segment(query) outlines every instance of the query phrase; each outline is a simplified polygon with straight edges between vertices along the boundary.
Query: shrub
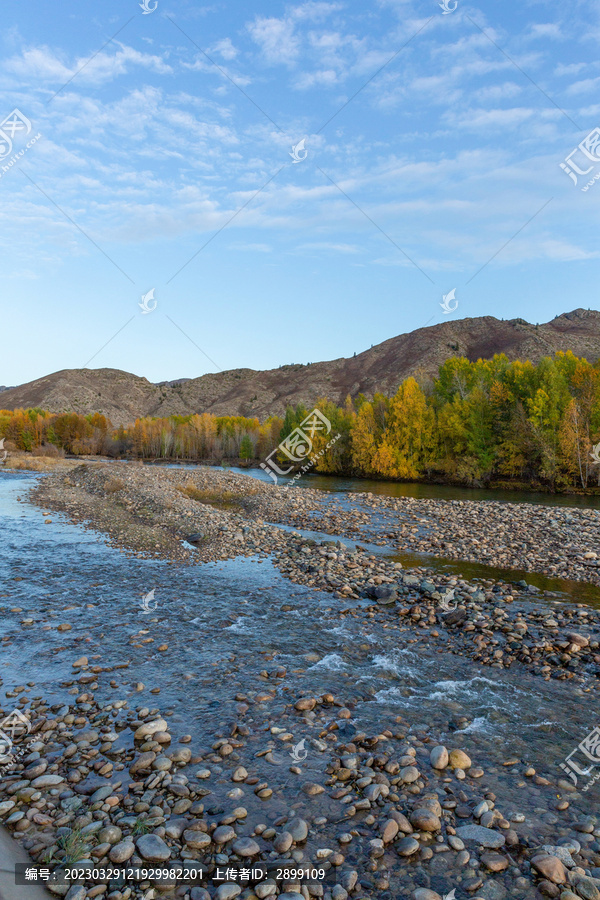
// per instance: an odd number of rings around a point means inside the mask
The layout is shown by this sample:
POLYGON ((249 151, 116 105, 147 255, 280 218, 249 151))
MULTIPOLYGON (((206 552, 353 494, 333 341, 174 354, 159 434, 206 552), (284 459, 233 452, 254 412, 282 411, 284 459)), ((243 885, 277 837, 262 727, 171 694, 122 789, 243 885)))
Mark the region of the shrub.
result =
POLYGON ((56 458, 65 458, 65 451, 61 448, 56 447, 52 444, 44 444, 40 447, 35 447, 32 451, 32 455, 37 457, 56 458))
POLYGON ((105 487, 105 492, 110 494, 115 493, 124 489, 126 485, 123 481, 117 478, 111 478, 106 482, 105 487))

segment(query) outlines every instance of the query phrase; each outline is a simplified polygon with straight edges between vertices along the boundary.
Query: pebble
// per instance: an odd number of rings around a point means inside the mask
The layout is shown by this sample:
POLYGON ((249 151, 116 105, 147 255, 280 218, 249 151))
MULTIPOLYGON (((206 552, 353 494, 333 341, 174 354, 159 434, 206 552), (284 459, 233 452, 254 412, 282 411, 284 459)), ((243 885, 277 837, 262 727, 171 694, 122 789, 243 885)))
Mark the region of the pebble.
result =
POLYGON ((533 857, 531 861, 532 867, 550 881, 556 884, 563 884, 567 879, 565 867, 559 858, 555 856, 543 855, 533 857))
POLYGON ((443 770, 449 765, 449 756, 447 748, 442 745, 440 745, 433 748, 430 754, 430 761, 433 768, 443 770))
POLYGON ((151 862, 163 862, 171 858, 171 851, 162 838, 155 834, 147 834, 137 838, 136 845, 137 849, 143 858, 151 862))
POLYGON ((501 834, 497 832, 479 825, 472 824, 460 827, 456 829, 456 835, 462 840, 468 842, 475 842, 484 847, 493 849, 502 847, 505 843, 505 837, 501 834))

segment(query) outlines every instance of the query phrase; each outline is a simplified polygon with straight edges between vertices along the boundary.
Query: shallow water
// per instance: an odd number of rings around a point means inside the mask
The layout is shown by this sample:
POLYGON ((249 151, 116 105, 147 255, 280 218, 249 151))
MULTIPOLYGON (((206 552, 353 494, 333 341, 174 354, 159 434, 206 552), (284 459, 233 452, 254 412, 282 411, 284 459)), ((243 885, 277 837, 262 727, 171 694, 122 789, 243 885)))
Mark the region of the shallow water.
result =
MULTIPOLYGON (((355 604, 287 582, 268 560, 242 559, 192 567, 128 557, 105 544, 101 537, 51 513, 52 524, 46 524, 41 510, 17 499, 24 498, 38 476, 3 473, 0 477, 0 614, 0 636, 11 638, 3 650, 1 672, 4 688, 35 681, 34 694, 67 700, 65 681, 71 677, 71 663, 81 654, 106 667, 129 661, 118 694, 137 704, 174 709, 173 723, 202 743, 235 720, 236 692, 272 688, 276 695, 265 715, 276 718, 290 698, 329 691, 353 706, 354 723, 380 731, 400 715, 407 719, 409 730, 429 732, 464 748, 495 777, 505 777, 498 764, 508 756, 518 756, 541 771, 553 770, 592 728, 596 717, 593 696, 566 682, 544 681, 517 667, 507 671, 481 667, 430 645, 422 632, 400 631, 385 609, 366 619, 359 600, 355 604), (157 607, 150 615, 143 614, 139 601, 153 588, 157 607), (458 726, 465 727, 464 738, 451 737, 458 726), (276 678, 272 669, 285 666, 286 674, 276 678), (56 631, 60 623, 71 624, 71 631, 56 631), (34 619, 33 626, 20 624, 27 617, 34 619), (160 644, 168 644, 167 652, 157 651, 160 644), (146 687, 135 693, 137 681, 146 687), (148 692, 160 687, 159 697, 148 692)), ((532 784, 517 789, 511 779, 502 785, 502 796, 523 810, 540 801, 532 784)), ((113 697, 103 682, 98 691, 113 697)), ((307 773, 318 761, 306 760, 307 773)))
MULTIPOLYGON (((376 495, 395 497, 408 497, 416 499, 462 500, 475 501, 494 501, 516 503, 530 503, 535 505, 600 509, 600 496, 582 496, 566 494, 554 494, 538 491, 529 491, 468 488, 448 485, 425 484, 409 482, 391 482, 368 479, 314 474, 307 474, 296 482, 296 486, 339 493, 370 492, 376 495)), ((271 483, 272 479, 261 468, 226 467, 231 471, 271 483)), ((293 479, 281 477, 278 483, 285 484, 293 479)))
MULTIPOLYGON (((369 492, 385 496, 451 500, 484 500, 552 506, 588 508, 600 508, 600 497, 582 497, 537 493, 482 490, 410 483, 398 483, 315 475, 298 480, 297 486, 314 488, 334 495, 342 508, 352 508, 352 493, 369 492)), ((394 553, 393 558, 405 567, 427 567, 434 573, 469 579, 475 578, 516 583, 523 580, 542 591, 554 593, 559 599, 600 608, 600 587, 593 584, 543 575, 519 569, 506 569, 470 561, 463 561, 420 552, 403 551, 394 553)), ((388 531, 389 519, 370 509, 371 519, 368 533, 375 536, 378 530, 388 531)), ((233 472, 271 483, 270 479, 263 470, 251 468, 227 467, 233 472)), ((382 552, 380 545, 370 543, 367 534, 359 543, 375 552, 382 552)), ((317 531, 301 530, 302 535, 326 539, 332 536, 317 531)), ((187 463, 185 468, 195 468, 187 463)), ((282 478, 281 483, 291 480, 282 478)), ((175 463, 165 466, 176 467, 175 463)))

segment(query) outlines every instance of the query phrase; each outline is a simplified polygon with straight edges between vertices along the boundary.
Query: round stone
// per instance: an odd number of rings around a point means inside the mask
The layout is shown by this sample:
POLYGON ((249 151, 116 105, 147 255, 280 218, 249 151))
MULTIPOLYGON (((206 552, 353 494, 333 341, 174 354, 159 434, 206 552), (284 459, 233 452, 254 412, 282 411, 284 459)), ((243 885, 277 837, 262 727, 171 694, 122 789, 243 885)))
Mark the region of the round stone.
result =
POLYGON ((171 858, 171 850, 159 836, 154 834, 147 834, 139 837, 136 842, 137 849, 142 857, 148 861, 157 862, 162 862, 171 858))
POLYGON ((463 751, 458 749, 450 750, 449 757, 449 763, 452 768, 465 770, 471 767, 472 763, 468 755, 463 751))
POLYGON ((111 862, 118 864, 129 860, 135 851, 135 846, 132 841, 126 840, 115 845, 110 851, 108 855, 111 862))
POLYGON ((382 839, 384 843, 388 843, 394 839, 398 833, 399 829, 398 823, 395 820, 391 819, 384 824, 382 834, 382 839))
POLYGON ((400 856, 410 856, 417 852, 420 848, 420 844, 415 838, 409 837, 403 837, 395 846, 397 851, 400 856))
POLYGON ((500 872, 506 869, 509 865, 509 860, 501 854, 495 853, 485 853, 481 855, 481 861, 491 872, 500 872))
POLYGON ((316 700, 313 698, 302 698, 295 702, 295 709, 299 711, 309 711, 313 709, 316 705, 316 700))
POLYGON ((279 853, 286 853, 291 847, 294 840, 289 831, 285 831, 276 836, 273 842, 274 849, 279 853))
POLYGON ((492 849, 498 849, 505 845, 505 837, 498 832, 488 828, 478 825, 472 824, 457 828, 456 832, 456 836, 467 842, 474 842, 484 847, 492 849))
POLYGON ((237 839, 232 846, 233 851, 237 856, 246 857, 250 857, 258 855, 260 852, 260 848, 256 841, 247 837, 243 837, 237 839))
POLYGON ((215 896, 216 900, 232 900, 240 894, 242 889, 239 885, 232 883, 225 884, 221 884, 217 889, 215 896))
POLYGON ((325 788, 321 785, 311 782, 305 782, 302 786, 303 792, 308 796, 315 796, 324 792, 325 788))
POLYGON ((411 813, 409 817, 410 823, 416 828, 421 831, 432 832, 441 831, 441 821, 432 811, 426 808, 418 808, 411 813))
POLYGON ((430 757, 430 762, 433 768, 442 770, 448 766, 449 759, 449 755, 446 747, 442 745, 438 745, 431 750, 430 757))
POLYGON ((187 830, 183 832, 183 839, 185 844, 192 849, 205 849, 209 847, 211 843, 211 837, 204 832, 192 830, 187 830))
POLYGON ((64 778, 61 776, 53 774, 49 774, 47 775, 42 775, 36 778, 32 782, 32 787, 37 788, 53 787, 63 782, 64 778))
POLYGON ((236 838, 236 833, 231 826, 223 825, 216 828, 212 835, 214 842, 218 844, 223 844, 236 838))
POLYGON ((135 775, 137 772, 149 769, 156 758, 156 753, 153 751, 147 751, 140 754, 130 766, 129 771, 131 775, 135 775))
POLYGON ((307 822, 300 818, 296 818, 289 822, 286 829, 292 837, 295 842, 301 842, 305 841, 308 835, 309 826, 307 822))
POLYGON ((101 829, 98 833, 98 840, 102 843, 108 843, 112 845, 116 844, 122 839, 122 831, 118 826, 110 825, 101 829))

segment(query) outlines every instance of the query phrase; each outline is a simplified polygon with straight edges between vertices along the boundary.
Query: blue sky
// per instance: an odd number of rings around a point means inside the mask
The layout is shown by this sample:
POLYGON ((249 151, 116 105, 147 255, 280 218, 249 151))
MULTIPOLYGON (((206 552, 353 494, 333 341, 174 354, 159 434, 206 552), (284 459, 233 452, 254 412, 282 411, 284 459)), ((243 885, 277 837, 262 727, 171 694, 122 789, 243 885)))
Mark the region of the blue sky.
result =
POLYGON ((146 15, 137 0, 64 0, 58 5, 42 0, 4 0, 1 65, 3 131, 14 138, 0 147, 3 296, 0 384, 18 384, 66 367, 118 367, 156 381, 239 367, 260 369, 350 355, 397 334, 450 318, 486 315, 542 322, 578 306, 598 308, 598 240, 600 181, 582 190, 600 169, 600 147, 592 136, 572 158, 578 184, 559 166, 600 123, 600 6, 587 0, 565 4, 509 1, 475 6, 465 0, 449 0, 446 15, 437 0, 268 2, 194 4, 188 0, 162 0, 146 15), (445 316, 439 303, 454 288, 458 309, 445 316), (154 296, 147 314, 137 305, 151 289, 154 296))

